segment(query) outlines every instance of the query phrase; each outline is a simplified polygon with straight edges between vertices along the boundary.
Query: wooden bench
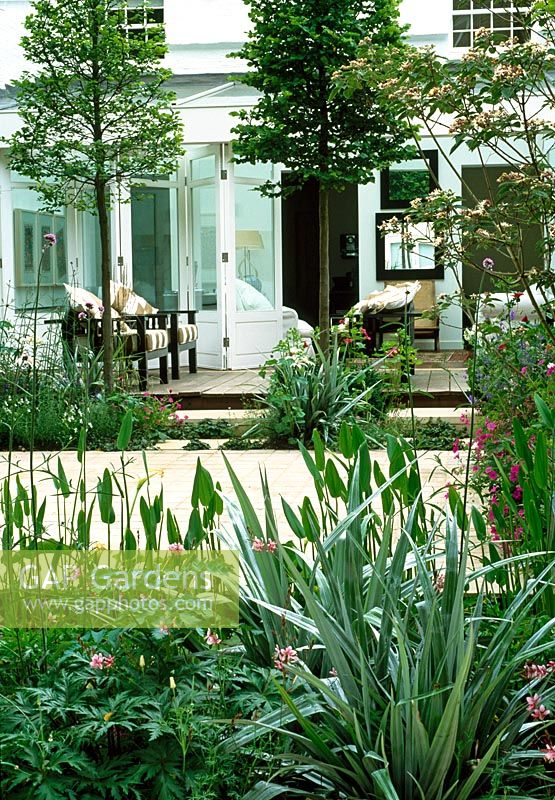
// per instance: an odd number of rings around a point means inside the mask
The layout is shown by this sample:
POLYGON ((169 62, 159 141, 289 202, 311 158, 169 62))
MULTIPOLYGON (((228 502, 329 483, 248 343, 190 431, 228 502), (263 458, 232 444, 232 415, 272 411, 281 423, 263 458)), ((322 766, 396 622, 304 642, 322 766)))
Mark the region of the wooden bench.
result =
MULTIPOLYGON (((198 339, 198 331, 195 320, 196 310, 173 310, 168 312, 161 311, 150 314, 123 315, 112 319, 112 327, 114 340, 122 351, 123 356, 137 363, 140 390, 146 390, 148 381, 148 361, 158 360, 160 380, 163 384, 168 384, 168 355, 171 359, 171 372, 173 381, 180 378, 180 353, 185 350, 189 351, 189 372, 194 374, 197 370, 196 348, 198 339), (179 319, 180 314, 187 315, 187 324, 181 326, 179 319)), ((48 320, 49 324, 61 324, 61 336, 73 353, 81 346, 85 345, 95 353, 99 353, 103 347, 102 320, 89 317, 80 319, 77 311, 71 310, 63 317, 55 320, 48 320)))

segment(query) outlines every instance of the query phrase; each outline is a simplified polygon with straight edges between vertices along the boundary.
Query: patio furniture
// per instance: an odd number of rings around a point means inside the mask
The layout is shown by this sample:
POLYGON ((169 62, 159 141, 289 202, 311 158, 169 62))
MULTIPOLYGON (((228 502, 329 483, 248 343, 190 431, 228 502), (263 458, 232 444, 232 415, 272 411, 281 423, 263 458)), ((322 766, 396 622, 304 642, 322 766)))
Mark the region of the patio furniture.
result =
MULTIPOLYGON (((141 390, 147 389, 148 361, 158 360, 161 383, 168 384, 168 355, 171 359, 171 372, 173 381, 180 379, 180 352, 188 351, 189 373, 197 373, 197 353, 198 329, 196 323, 196 311, 190 309, 182 310, 161 311, 153 307, 144 299, 122 284, 111 282, 112 324, 114 339, 124 356, 137 363, 141 390), (185 325, 180 320, 180 314, 188 317, 185 325)), ((94 352, 99 352, 102 347, 102 307, 100 299, 95 295, 82 289, 66 286, 71 308, 63 319, 50 321, 62 323, 62 336, 74 352, 80 344, 84 344, 94 352)))
MULTIPOLYGON (((440 348, 439 341, 439 319, 431 319, 421 316, 422 313, 427 312, 436 304, 436 298, 435 281, 431 280, 422 280, 413 300, 413 336, 414 340, 433 340, 434 344, 434 352, 438 352, 440 348)), ((386 281, 385 285, 399 286, 399 283, 386 281)))
POLYGON ((354 310, 362 315, 364 327, 370 338, 366 342, 366 350, 368 355, 373 355, 375 351, 382 347, 384 334, 394 332, 400 329, 406 329, 412 343, 414 336, 414 321, 420 312, 414 312, 414 298, 422 285, 417 281, 413 282, 395 283, 386 284, 383 290, 373 292, 354 306, 354 310))

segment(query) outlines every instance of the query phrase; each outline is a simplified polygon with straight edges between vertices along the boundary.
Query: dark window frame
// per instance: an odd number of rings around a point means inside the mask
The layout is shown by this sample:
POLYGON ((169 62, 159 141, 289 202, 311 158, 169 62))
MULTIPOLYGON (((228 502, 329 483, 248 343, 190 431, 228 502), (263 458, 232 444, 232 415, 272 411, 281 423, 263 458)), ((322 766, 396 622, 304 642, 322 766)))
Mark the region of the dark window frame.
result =
MULTIPOLYGON (((390 198, 390 167, 381 171, 380 181, 381 199, 381 209, 392 210, 409 208, 411 200, 398 200, 390 198)), ((439 158, 437 149, 422 150, 422 154, 428 165, 429 179, 429 193, 438 187, 437 176, 438 178, 439 158)))
POLYGON ((440 280, 444 278, 445 270, 441 247, 435 247, 435 264, 433 268, 427 269, 405 269, 407 270, 386 269, 386 261, 385 238, 382 234, 380 227, 382 224, 393 217, 397 217, 397 219, 403 219, 407 215, 403 213, 376 213, 375 218, 376 242, 376 279, 380 281, 391 280, 426 280, 431 279, 440 280))

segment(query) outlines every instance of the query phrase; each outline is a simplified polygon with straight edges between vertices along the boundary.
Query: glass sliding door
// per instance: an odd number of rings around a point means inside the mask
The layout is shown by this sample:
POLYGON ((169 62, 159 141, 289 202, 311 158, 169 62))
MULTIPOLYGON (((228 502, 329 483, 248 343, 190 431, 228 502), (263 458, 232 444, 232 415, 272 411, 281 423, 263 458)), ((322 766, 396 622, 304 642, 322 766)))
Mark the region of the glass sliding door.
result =
POLYGON ((132 248, 133 270, 133 287, 136 292, 144 297, 156 307, 165 310, 177 309, 179 305, 179 240, 178 191, 176 186, 160 184, 132 187, 131 195, 132 248))
POLYGON ((200 365, 220 369, 227 368, 227 345, 225 321, 225 283, 222 271, 223 265, 222 256, 223 252, 221 218, 221 164, 219 148, 215 146, 193 146, 187 149, 187 163, 186 168, 188 192, 188 255, 190 295, 194 298, 193 306, 197 311, 199 332, 198 355, 200 365))
POLYGON ((279 248, 277 231, 279 227, 279 201, 262 195, 259 190, 260 185, 274 177, 275 166, 265 163, 255 164, 231 164, 233 179, 233 231, 235 246, 234 299, 230 328, 233 332, 231 354, 232 366, 236 368, 248 368, 260 366, 268 357, 282 336, 282 312, 280 275, 277 268, 279 248))
POLYGON ((187 181, 188 285, 198 313, 199 333, 198 353, 200 366, 222 369, 256 368, 266 360, 282 336, 281 279, 275 263, 279 263, 279 201, 264 197, 256 189, 274 174, 273 165, 237 165, 232 162, 230 145, 192 146, 187 148, 187 181))

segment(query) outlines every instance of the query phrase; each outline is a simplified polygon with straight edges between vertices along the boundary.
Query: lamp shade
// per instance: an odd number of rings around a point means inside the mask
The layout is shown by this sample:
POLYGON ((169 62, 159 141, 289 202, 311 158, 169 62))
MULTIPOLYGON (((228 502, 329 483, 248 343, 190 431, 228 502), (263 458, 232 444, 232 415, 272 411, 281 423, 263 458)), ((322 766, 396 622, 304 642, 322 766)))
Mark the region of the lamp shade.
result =
POLYGON ((250 250, 259 249, 264 249, 263 238, 258 230, 236 230, 236 248, 246 248, 250 250))

